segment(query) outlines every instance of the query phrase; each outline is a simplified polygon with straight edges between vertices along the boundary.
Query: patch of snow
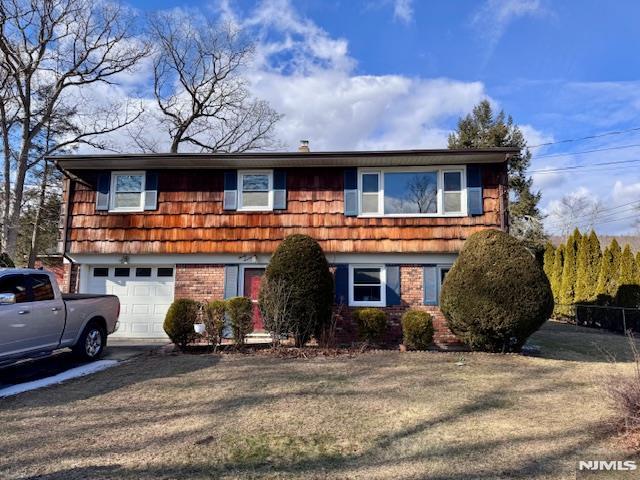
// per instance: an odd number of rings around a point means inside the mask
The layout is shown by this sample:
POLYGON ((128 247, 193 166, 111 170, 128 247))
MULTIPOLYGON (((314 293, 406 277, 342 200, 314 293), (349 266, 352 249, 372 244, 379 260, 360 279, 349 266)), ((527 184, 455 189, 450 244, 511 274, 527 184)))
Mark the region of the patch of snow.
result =
POLYGON ((33 381, 14 385, 0 389, 0 398, 10 396, 56 384, 75 378, 92 374, 114 366, 120 362, 113 360, 100 360, 67 370, 56 375, 33 381))

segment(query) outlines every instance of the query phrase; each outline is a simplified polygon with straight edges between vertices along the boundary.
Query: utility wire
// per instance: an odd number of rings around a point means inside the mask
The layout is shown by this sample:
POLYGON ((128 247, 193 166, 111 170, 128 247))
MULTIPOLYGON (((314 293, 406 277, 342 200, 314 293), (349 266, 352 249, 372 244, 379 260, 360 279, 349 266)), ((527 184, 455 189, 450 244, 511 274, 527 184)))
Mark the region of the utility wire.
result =
MULTIPOLYGON (((584 225, 595 224, 597 221, 606 220, 621 214, 627 214, 637 209, 637 206, 633 206, 631 207, 627 207, 619 211, 612 212, 605 214, 601 215, 597 213, 590 218, 589 219, 589 215, 586 215, 572 219, 570 222, 566 222, 561 220, 550 222, 549 226, 556 227, 561 227, 567 223, 571 223, 578 225, 584 225)), ((640 219, 640 211, 636 214, 640 219)))
MULTIPOLYGON (((629 216, 612 219, 596 222, 591 223, 590 226, 595 227, 596 225, 600 225, 619 222, 631 219, 638 219, 638 215, 633 215, 629 216)), ((584 225, 582 224, 577 224, 575 225, 576 227, 579 225, 584 225)))
POLYGON ((640 162, 640 159, 634 159, 630 160, 616 161, 595 163, 583 165, 579 165, 563 167, 552 169, 529 170, 528 173, 535 173, 542 174, 553 173, 563 171, 575 170, 585 168, 603 166, 624 164, 635 163, 640 162))
MULTIPOLYGON (((579 215, 570 220, 575 222, 582 223, 596 219, 603 218, 608 216, 615 215, 622 213, 627 213, 628 210, 634 209, 640 207, 640 200, 638 200, 616 206, 602 209, 594 214, 592 213, 587 213, 579 215), (621 210, 619 211, 614 211, 615 210, 621 210)), ((563 220, 557 219, 548 223, 551 225, 561 225, 565 223, 563 220)))
POLYGON ((559 144, 569 143, 578 141, 587 140, 609 136, 614 135, 618 135, 631 132, 640 131, 640 127, 635 127, 630 129, 615 131, 607 132, 599 134, 596 134, 578 138, 566 139, 552 142, 548 142, 530 146, 528 146, 529 149, 542 147, 543 146, 547 146, 559 144))
POLYGON ((555 157, 568 156, 584 154, 589 153, 599 152, 613 150, 625 149, 629 148, 640 147, 640 144, 633 144, 621 146, 611 147, 596 149, 573 152, 539 155, 533 156, 532 159, 548 158, 555 157))
POLYGON ((623 221, 629 219, 637 219, 640 217, 637 215, 632 215, 630 216, 624 217, 598 222, 594 222, 593 225, 600 225, 609 223, 613 223, 623 221))

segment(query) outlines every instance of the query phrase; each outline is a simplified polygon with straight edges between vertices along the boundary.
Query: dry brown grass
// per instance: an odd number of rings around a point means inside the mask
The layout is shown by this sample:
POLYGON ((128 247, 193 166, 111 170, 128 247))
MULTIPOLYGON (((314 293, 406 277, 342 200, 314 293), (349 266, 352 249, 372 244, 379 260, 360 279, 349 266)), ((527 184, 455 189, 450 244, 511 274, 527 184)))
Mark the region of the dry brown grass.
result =
MULTIPOLYGON (((373 352, 351 358, 347 356, 286 359, 249 355, 147 356, 96 375, 0 401, 0 478, 80 479, 259 478, 341 478, 384 479, 413 478, 454 479, 483 478, 575 478, 575 460, 604 453, 621 458, 629 452, 620 451, 605 423, 611 415, 595 382, 613 366, 600 360, 602 349, 580 350, 593 334, 552 324, 533 338, 552 359, 463 353, 465 366, 456 366, 462 354, 373 352)), ((597 340, 612 351, 619 337, 598 334, 597 340)), ((619 364, 616 368, 631 372, 632 364, 619 364)))

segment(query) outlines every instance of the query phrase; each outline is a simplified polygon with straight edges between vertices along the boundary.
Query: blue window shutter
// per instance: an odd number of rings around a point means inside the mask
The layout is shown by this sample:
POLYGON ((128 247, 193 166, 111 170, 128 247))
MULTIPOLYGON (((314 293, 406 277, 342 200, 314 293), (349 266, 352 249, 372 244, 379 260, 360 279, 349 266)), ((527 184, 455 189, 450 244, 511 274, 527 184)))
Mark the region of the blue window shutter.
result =
POLYGON ((237 171, 235 170, 224 171, 224 186, 223 209, 226 210, 237 210, 237 200, 238 196, 237 187, 237 171))
POLYGON ((274 210, 286 210, 287 206, 286 170, 282 169, 275 169, 274 172, 273 184, 274 192, 273 206, 274 210))
POLYGON ((387 306, 401 305, 401 292, 400 269, 399 265, 386 265, 386 302, 387 306))
MULTIPOLYGON (((238 283, 239 275, 239 265, 226 265, 224 268, 224 300, 238 296, 239 282, 238 283)), ((233 337, 233 332, 231 326, 230 318, 225 313, 225 318, 224 327, 222 333, 223 338, 227 338, 228 339, 233 337)))
POLYGON ((347 305, 349 301, 349 281, 348 264, 338 264, 334 267, 336 267, 334 276, 335 292, 335 304, 342 304, 347 305))
POLYGON ((238 296, 238 289, 239 265, 226 265, 224 269, 224 298, 226 299, 238 296))
POLYGON ((482 177, 482 169, 480 165, 467 165, 467 191, 468 213, 470 215, 483 215, 483 200, 482 177))
POLYGON ((96 210, 109 210, 109 193, 111 180, 111 176, 110 172, 103 172, 98 175, 97 183, 96 196, 96 210))
POLYGON ((147 171, 145 175, 144 210, 156 210, 157 206, 158 192, 157 194, 158 186, 158 172, 147 171))
POLYGON ((425 265, 423 271, 423 275, 424 305, 438 305, 438 270, 436 266, 432 265, 425 265))
POLYGON ((357 174, 357 168, 348 168, 344 170, 344 216, 357 216, 358 212, 357 174))

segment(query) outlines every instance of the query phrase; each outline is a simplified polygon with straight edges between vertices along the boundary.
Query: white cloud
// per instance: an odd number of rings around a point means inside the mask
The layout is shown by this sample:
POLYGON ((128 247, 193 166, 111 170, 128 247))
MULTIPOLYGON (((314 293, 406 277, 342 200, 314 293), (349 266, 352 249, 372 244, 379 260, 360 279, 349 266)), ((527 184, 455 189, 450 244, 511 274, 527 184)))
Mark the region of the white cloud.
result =
POLYGON ((394 18, 406 24, 411 23, 413 19, 413 9, 412 0, 394 0, 394 18))
MULTIPOLYGON (((378 75, 356 74, 357 62, 350 54, 347 39, 333 37, 311 20, 300 15, 288 0, 265 0, 247 13, 240 13, 230 2, 222 1, 214 8, 215 14, 247 31, 256 42, 255 56, 245 72, 251 91, 258 98, 266 100, 283 116, 277 127, 277 136, 287 150, 295 150, 300 139, 310 139, 312 150, 430 148, 445 147, 450 127, 457 118, 469 112, 473 106, 488 96, 482 82, 466 82, 443 78, 410 77, 398 74, 378 75)), ((123 103, 145 89, 135 82, 136 77, 147 86, 143 101, 146 112, 144 122, 110 136, 111 143, 120 144, 120 150, 133 150, 138 147, 130 138, 131 132, 159 151, 167 150, 169 141, 163 127, 156 124, 154 117, 157 107, 148 88, 150 68, 144 68, 128 78, 121 87, 100 92, 103 98, 121 99, 123 103)))
POLYGON ((622 203, 626 203, 636 201, 640 201, 640 182, 625 184, 622 180, 617 180, 613 187, 613 191, 612 196, 615 201, 622 203))
POLYGON ((550 189, 559 187, 567 181, 568 177, 566 172, 556 172, 554 166, 545 166, 532 174, 534 189, 546 192, 550 189))
POLYGON ((486 0, 482 6, 476 11, 471 20, 472 25, 487 42, 487 51, 489 56, 497 44, 505 33, 511 23, 521 18, 527 17, 544 16, 550 13, 544 6, 541 0, 486 0))
POLYGON ((288 2, 283 0, 272 0, 263 3, 257 10, 240 22, 244 26, 260 29, 262 35, 258 49, 258 58, 249 75, 254 93, 260 98, 268 100, 276 110, 285 115, 278 127, 278 134, 290 150, 295 148, 299 139, 311 139, 311 149, 422 148, 446 146, 446 122, 468 112, 474 104, 487 96, 482 82, 463 82, 447 79, 412 78, 400 75, 354 75, 356 61, 349 55, 347 40, 334 38, 308 19, 301 18, 288 2))
MULTIPOLYGON (((518 126, 523 134, 529 146, 539 145, 555 141, 553 135, 545 133, 528 124, 523 124, 518 126)), ((535 153, 539 154, 544 148, 536 148, 535 153)))

